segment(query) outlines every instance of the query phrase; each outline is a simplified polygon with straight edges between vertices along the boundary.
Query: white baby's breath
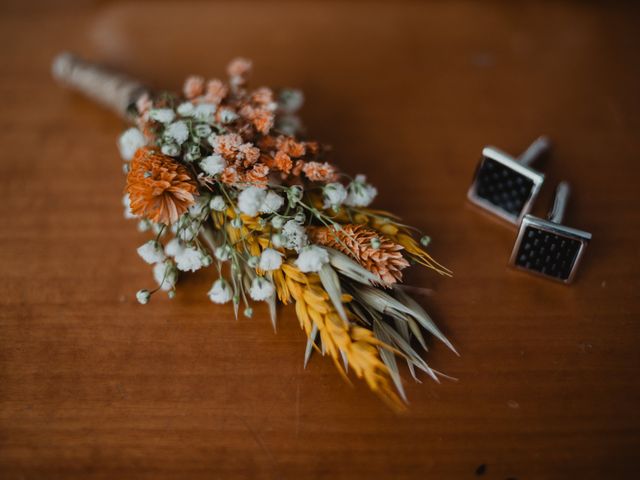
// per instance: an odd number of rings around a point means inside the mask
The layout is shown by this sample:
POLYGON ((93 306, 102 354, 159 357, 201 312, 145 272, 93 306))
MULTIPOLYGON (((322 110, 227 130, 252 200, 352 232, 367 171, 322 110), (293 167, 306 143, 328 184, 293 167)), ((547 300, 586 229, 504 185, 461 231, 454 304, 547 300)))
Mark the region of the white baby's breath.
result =
POLYGON ((172 122, 175 118, 175 113, 172 109, 166 108, 160 108, 156 109, 151 109, 149 113, 150 118, 154 120, 164 124, 168 124, 172 122))
POLYGON ((276 270, 280 268, 282 264, 282 254, 276 250, 271 248, 266 248, 261 254, 258 267, 262 270, 269 271, 276 270))
POLYGON ((145 289, 142 289, 137 292, 136 293, 136 297, 137 301, 141 304, 147 304, 149 300, 151 295, 149 291, 145 289))
POLYGON ((218 247, 214 250, 214 254, 215 258, 221 261, 226 261, 230 259, 231 257, 231 249, 232 248, 227 245, 223 245, 223 246, 218 247))
POLYGON ((295 221, 293 220, 288 220, 284 225, 282 229, 283 244, 286 248, 298 251, 309 242, 304 227, 295 221))
POLYGON ((366 177, 363 175, 357 175, 354 181, 348 186, 348 195, 345 201, 345 204, 355 207, 366 207, 371 203, 377 194, 377 189, 366 182, 366 177))
POLYGON ((173 143, 166 143, 161 146, 161 152, 165 155, 173 157, 175 157, 179 155, 181 151, 179 146, 177 144, 173 143))
POLYGON ((122 158, 127 161, 131 160, 137 150, 146 144, 145 138, 140 130, 134 127, 132 127, 125 131, 120 137, 118 141, 118 147, 122 158))
POLYGON ((328 253, 325 249, 315 245, 311 245, 302 249, 299 254, 299 255, 295 262, 296 266, 304 273, 315 272, 319 272, 323 266, 329 262, 329 257, 328 253))
POLYGON ((184 271, 196 271, 206 265, 206 256, 199 250, 193 247, 185 247, 174 256, 178 270, 184 271))
POLYGON ((170 124, 165 130, 164 135, 175 141, 178 145, 182 145, 189 137, 189 130, 187 125, 185 121, 180 120, 170 124))
POLYGON ((291 113, 295 112, 301 108, 304 102, 304 96, 302 91, 295 89, 284 89, 279 93, 278 103, 278 107, 283 111, 287 113, 291 113))
POLYGON ((343 204, 346 199, 348 194, 346 188, 340 183, 330 183, 325 186, 323 190, 324 206, 325 209, 330 208, 336 208, 343 204))
POLYGON ((194 111, 195 108, 192 102, 182 102, 177 108, 177 112, 180 116, 184 117, 188 117, 192 115, 194 111))
POLYGON ((223 197, 219 195, 217 195, 212 198, 209 205, 212 210, 219 211, 225 211, 227 207, 223 197))
POLYGON ((165 291, 169 291, 175 288, 178 273, 175 264, 169 260, 168 261, 157 263, 153 268, 153 275, 160 288, 165 291))
POLYGON ((229 302, 233 298, 233 293, 231 288, 227 281, 221 278, 214 282, 211 288, 208 293, 210 300, 215 303, 222 304, 229 302))
POLYGON ((259 211, 262 213, 274 213, 278 211, 284 204, 284 200, 281 196, 276 193, 272 191, 268 191, 260 207, 259 211))
POLYGON ((257 277, 252 280, 251 286, 249 292, 252 299, 258 301, 262 301, 266 300, 274 295, 275 289, 272 283, 262 277, 257 277))
POLYGON ((213 123, 215 120, 215 114, 217 107, 216 105, 207 103, 203 103, 196 106, 192 114, 192 115, 196 120, 207 123, 213 123))
POLYGON ((213 154, 203 158, 199 163, 200 167, 203 171, 209 175, 213 176, 217 175, 223 171, 226 166, 226 162, 222 156, 217 154, 213 154))
POLYGON ((227 108, 222 108, 219 112, 219 117, 221 122, 227 124, 225 123, 229 123, 233 122, 239 118, 238 114, 232 110, 227 108))
POLYGON ((253 217, 257 215, 266 197, 267 193, 265 189, 254 186, 251 186, 244 189, 238 196, 238 207, 242 213, 253 217))
POLYGON ((168 242, 165 246, 165 254, 169 256, 174 257, 180 253, 184 248, 184 247, 178 238, 174 238, 168 242))
POLYGON ((283 226, 285 222, 285 218, 280 216, 274 216, 271 221, 272 226, 276 229, 281 229, 283 226))
POLYGON ((138 248, 137 252, 142 259, 147 263, 152 264, 163 261, 166 257, 164 252, 160 243, 154 240, 150 240, 138 248))

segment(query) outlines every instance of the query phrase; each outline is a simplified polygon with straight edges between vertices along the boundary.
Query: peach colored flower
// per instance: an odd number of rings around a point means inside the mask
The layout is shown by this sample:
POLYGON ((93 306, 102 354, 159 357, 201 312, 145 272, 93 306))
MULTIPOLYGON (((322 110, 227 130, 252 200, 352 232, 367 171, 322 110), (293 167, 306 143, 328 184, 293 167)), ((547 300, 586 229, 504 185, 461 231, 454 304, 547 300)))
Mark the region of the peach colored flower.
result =
POLYGON ((239 57, 231 61, 227 68, 227 72, 231 78, 244 80, 248 76, 251 70, 252 66, 252 62, 247 59, 239 57))
POLYGON ((232 159, 236 154, 240 145, 242 145, 243 141, 241 136, 235 133, 229 133, 231 134, 220 135, 216 138, 216 142, 214 146, 214 151, 219 154, 222 155, 228 159, 232 159))
POLYGON ((268 181, 267 177, 269 173, 269 169, 266 165, 262 164, 255 164, 251 170, 246 173, 246 182, 259 185, 265 185, 268 181))
POLYGON ((267 134, 273 126, 274 122, 274 116, 272 112, 268 110, 264 109, 258 109, 252 119, 254 125, 259 132, 263 134, 267 134))
POLYGON ((241 108, 240 113, 243 117, 250 120, 258 131, 264 135, 268 134, 274 123, 274 114, 270 110, 263 108, 255 108, 250 105, 246 105, 241 108))
POLYGON ((260 150, 251 143, 244 143, 238 147, 238 151, 241 153, 244 158, 243 161, 243 166, 247 167, 255 163, 259 159, 260 155, 260 150))
POLYGON ((282 151, 278 151, 275 156, 273 160, 273 164, 275 169, 279 170, 286 174, 290 173, 293 166, 293 163, 289 155, 288 155, 282 151))
POLYGON ((183 88, 184 94, 187 99, 193 99, 203 94, 204 93, 205 81, 203 77, 199 76, 189 76, 185 81, 183 88))
POLYGON ((194 195, 197 190, 197 186, 184 166, 172 158, 162 154, 157 149, 150 147, 142 147, 135 153, 127 178, 126 192, 129 194, 131 210, 135 215, 145 217, 156 223, 169 224, 175 223, 182 214, 195 202, 194 195))
POLYGON ((335 170, 333 166, 327 163, 313 162, 307 162, 302 168, 303 171, 308 178, 313 181, 330 182, 335 180, 337 176, 335 170))
POLYGON ((306 151, 305 144, 302 142, 297 142, 294 138, 287 136, 281 136, 277 138, 278 144, 278 148, 283 152, 293 158, 301 157, 305 155, 306 151))
POLYGON ((273 100, 273 94, 272 90, 266 87, 261 87, 252 92, 251 96, 251 100, 256 103, 260 105, 265 105, 270 104, 273 100))
POLYGON ((206 88, 206 92, 204 98, 206 102, 218 104, 225 98, 228 92, 227 86, 221 81, 217 79, 214 79, 207 82, 206 88))
POLYGON ((237 171, 235 167, 230 166, 225 168, 220 177, 221 181, 226 184, 234 184, 238 182, 240 178, 237 171))

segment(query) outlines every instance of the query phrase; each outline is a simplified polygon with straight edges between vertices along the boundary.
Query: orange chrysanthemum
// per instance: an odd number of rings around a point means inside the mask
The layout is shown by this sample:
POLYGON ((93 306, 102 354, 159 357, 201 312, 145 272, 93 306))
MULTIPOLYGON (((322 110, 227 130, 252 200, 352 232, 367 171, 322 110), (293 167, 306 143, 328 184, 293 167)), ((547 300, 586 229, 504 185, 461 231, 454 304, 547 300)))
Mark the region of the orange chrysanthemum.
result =
POLYGON ((175 223, 178 219, 195 201, 194 196, 198 188, 185 167, 170 157, 162 154, 157 149, 150 147, 141 147, 134 155, 127 178, 126 192, 129 194, 131 210, 133 214, 147 218, 155 223, 170 224, 175 223))
POLYGON ((336 249, 350 256, 368 270, 377 275, 387 284, 393 284, 402 279, 402 274, 401 270, 409 266, 409 262, 402 256, 401 252, 404 248, 370 228, 360 225, 343 224, 341 230, 337 231, 331 227, 321 227, 310 229, 310 235, 314 242, 323 245, 336 249), (375 241, 379 242, 377 248, 372 245, 375 241))

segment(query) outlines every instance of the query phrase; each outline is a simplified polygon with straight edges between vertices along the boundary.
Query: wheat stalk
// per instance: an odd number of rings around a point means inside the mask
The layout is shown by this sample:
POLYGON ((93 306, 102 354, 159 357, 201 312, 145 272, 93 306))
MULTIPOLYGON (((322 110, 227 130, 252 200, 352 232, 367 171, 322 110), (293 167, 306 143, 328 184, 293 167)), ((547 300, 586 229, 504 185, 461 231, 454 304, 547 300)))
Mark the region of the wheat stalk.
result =
MULTIPOLYGON (((321 285, 320 277, 315 274, 305 274, 290 264, 283 264, 282 269, 274 273, 274 280, 279 298, 285 304, 295 302, 295 310, 301 326, 309 339, 313 339, 315 330, 319 334, 322 347, 322 353, 330 356, 340 373, 347 379, 347 373, 340 363, 341 356, 357 376, 364 379, 370 388, 395 410, 403 410, 405 407, 398 395, 392 389, 389 370, 380 357, 378 347, 395 353, 393 348, 385 344, 376 338, 371 330, 343 320, 334 307, 328 293, 321 285)), ((346 304, 352 299, 344 294, 341 300, 346 304)))

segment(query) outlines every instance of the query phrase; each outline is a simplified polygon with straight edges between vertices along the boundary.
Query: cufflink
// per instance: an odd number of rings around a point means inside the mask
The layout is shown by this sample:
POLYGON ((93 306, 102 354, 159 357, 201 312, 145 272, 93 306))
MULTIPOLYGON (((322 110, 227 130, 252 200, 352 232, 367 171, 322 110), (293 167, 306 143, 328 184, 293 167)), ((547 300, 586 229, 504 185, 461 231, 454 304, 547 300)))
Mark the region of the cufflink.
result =
POLYGON ((488 146, 483 148, 481 160, 477 167, 473 181, 467 195, 469 200, 474 204, 495 215, 513 224, 518 225, 522 219, 531 209, 544 181, 544 175, 530 167, 534 161, 549 150, 550 142, 547 137, 543 136, 535 140, 523 154, 516 159, 494 147, 488 146))
POLYGON ((572 282, 584 253, 586 246, 592 237, 590 233, 561 225, 570 190, 568 183, 562 181, 557 188, 553 206, 546 220, 527 214, 521 222, 518 235, 510 259, 510 263, 513 267, 567 284, 572 282))

